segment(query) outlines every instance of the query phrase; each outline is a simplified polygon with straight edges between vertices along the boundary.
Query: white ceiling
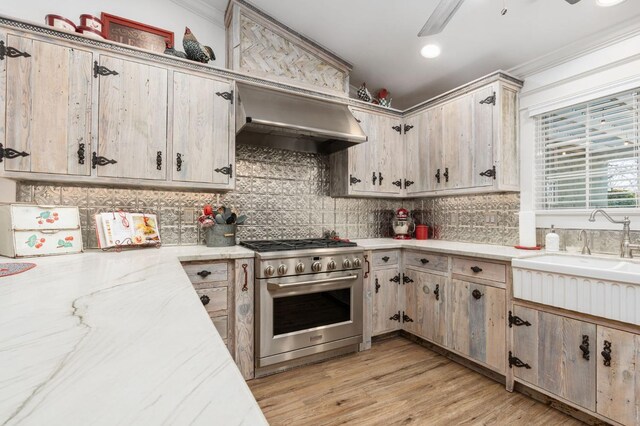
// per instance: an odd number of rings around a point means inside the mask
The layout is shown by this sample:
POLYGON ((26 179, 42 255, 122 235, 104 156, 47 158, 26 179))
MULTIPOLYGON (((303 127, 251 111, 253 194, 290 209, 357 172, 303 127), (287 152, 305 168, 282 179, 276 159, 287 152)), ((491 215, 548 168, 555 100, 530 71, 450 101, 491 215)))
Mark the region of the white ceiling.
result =
MULTIPOLYGON (((441 34, 425 38, 418 38, 417 34, 437 4, 437 0, 248 0, 253 4, 288 26, 314 40, 353 64, 351 83, 358 87, 364 80, 372 91, 385 86, 391 93, 394 108, 405 108, 498 69, 509 69, 599 32, 618 27, 640 17, 640 0, 629 0, 612 8, 602 8, 595 5, 595 0, 584 0, 573 6, 561 0, 506 0, 509 12, 504 16, 499 15, 504 0, 466 0, 441 34), (430 42, 440 45, 443 53, 436 59, 425 59, 419 55, 420 47, 430 42)), ((203 0, 218 6, 227 0, 203 0)))

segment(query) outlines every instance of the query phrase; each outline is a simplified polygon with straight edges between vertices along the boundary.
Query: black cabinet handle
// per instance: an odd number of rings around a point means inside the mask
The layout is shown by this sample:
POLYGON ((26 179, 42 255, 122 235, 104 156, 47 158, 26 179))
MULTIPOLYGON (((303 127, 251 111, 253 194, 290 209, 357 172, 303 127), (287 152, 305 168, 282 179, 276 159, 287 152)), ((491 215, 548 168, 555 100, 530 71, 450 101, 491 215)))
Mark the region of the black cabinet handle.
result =
POLYGON ((233 177, 233 168, 232 164, 229 164, 229 166, 214 169, 215 172, 227 175, 231 178, 233 177))
POLYGON ((474 289, 476 290, 473 290, 472 295, 476 300, 479 300, 483 295, 478 289, 474 289))
POLYGON ((368 260, 368 255, 363 255, 364 259, 367 266, 367 268, 366 272, 364 272, 363 278, 368 278, 370 271, 370 263, 368 260))
POLYGON ((376 172, 373 172, 372 175, 372 179, 373 185, 375 185, 377 180, 377 177, 376 172))
POLYGON ((392 183, 393 185, 398 187, 401 188, 402 186, 402 181, 400 180, 396 180, 398 181, 393 181, 392 183))
POLYGON ((79 146, 77 152, 78 160, 78 164, 84 165, 85 163, 85 144, 83 143, 79 143, 79 146))
POLYGON ((25 152, 21 152, 11 148, 3 148, 3 146, 0 142, 0 163, 2 163, 4 158, 9 159, 13 159, 19 157, 26 157, 30 155, 30 154, 25 152))
POLYGON ((162 170, 162 151, 157 151, 156 162, 157 171, 158 170, 162 170))
POLYGON ((440 293, 439 284, 436 284, 436 286, 434 292, 433 292, 435 296, 436 300, 439 300, 440 293))
POLYGON ((244 273, 244 283, 242 287, 241 291, 246 292, 248 291, 248 271, 247 273, 248 264, 243 264, 240 266, 242 266, 244 273))
POLYGON ((416 182, 409 180, 405 179, 404 182, 405 189, 414 184, 416 182))
POLYGON ((385 262, 387 262, 391 259, 387 256, 385 256, 380 259, 383 260, 385 262))
POLYGON ((440 183, 441 181, 441 176, 440 169, 437 169, 437 174, 436 172, 435 177, 437 181, 437 183, 440 183))
POLYGON ((445 179, 445 182, 449 182, 449 175, 448 168, 445 168, 445 171, 443 175, 445 179))
POLYGON ((28 58, 32 56, 26 52, 22 52, 15 48, 10 46, 5 46, 5 42, 0 40, 0 61, 5 59, 5 56, 9 58, 14 58, 23 57, 28 58))
POLYGON ((587 335, 583 335, 582 338, 582 343, 579 347, 579 348, 582 352, 582 356, 585 360, 589 360, 590 359, 590 355, 589 346, 590 346, 589 341, 589 336, 587 335))
POLYGON ((201 278, 205 278, 213 273, 207 270, 203 270, 198 272, 197 271, 197 275, 201 277, 201 278))
POLYGON ((483 271, 483 269, 477 266, 474 266, 470 268, 474 273, 478 273, 483 271))
POLYGON ((421 258, 420 261, 423 265, 429 263, 429 260, 425 258, 421 258))
POLYGON ((176 171, 181 171, 182 163, 182 155, 181 153, 177 153, 176 156, 176 171))
POLYGON ((117 161, 112 159, 106 159, 108 158, 102 156, 98 156, 96 152, 93 152, 92 157, 92 167, 94 170, 98 166, 105 166, 111 164, 117 164, 117 161))
POLYGON ((378 173, 379 177, 379 185, 382 185, 383 175, 382 176, 381 172, 378 173))
POLYGON ((495 164, 492 168, 478 174, 481 176, 486 177, 492 177, 495 181, 496 177, 496 169, 495 164))
POLYGON ((611 366, 611 342, 605 340, 604 342, 604 346, 603 350, 601 354, 603 358, 603 365, 609 367, 611 366))
POLYGON ((354 176, 350 175, 350 185, 353 185, 361 182, 361 180, 354 176))
POLYGON ((120 74, 116 71, 111 70, 106 67, 99 65, 97 61, 94 61, 94 78, 98 78, 98 76, 111 76, 109 75, 116 76, 120 74))
POLYGON ((203 295, 199 297, 203 305, 207 305, 210 301, 210 299, 207 295, 203 295))
POLYGON ((378 278, 376 278, 375 281, 375 293, 378 293, 380 288, 380 286, 378 278))
POLYGON ((400 311, 397 311, 399 312, 393 315, 394 316, 389 317, 389 320, 396 321, 400 322, 401 320, 400 311))

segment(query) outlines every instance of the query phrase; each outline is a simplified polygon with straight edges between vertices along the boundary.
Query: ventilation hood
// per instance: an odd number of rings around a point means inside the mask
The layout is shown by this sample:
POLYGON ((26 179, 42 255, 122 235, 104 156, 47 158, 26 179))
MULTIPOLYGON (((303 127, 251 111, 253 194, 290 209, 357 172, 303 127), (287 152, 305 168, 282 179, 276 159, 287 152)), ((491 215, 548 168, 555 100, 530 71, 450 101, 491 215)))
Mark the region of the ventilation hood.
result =
POLYGON ((244 144, 266 146, 289 150, 320 153, 333 153, 367 141, 367 137, 346 105, 327 100, 321 100, 302 95, 282 92, 267 88, 238 83, 236 87, 238 91, 236 117, 236 144, 244 144))

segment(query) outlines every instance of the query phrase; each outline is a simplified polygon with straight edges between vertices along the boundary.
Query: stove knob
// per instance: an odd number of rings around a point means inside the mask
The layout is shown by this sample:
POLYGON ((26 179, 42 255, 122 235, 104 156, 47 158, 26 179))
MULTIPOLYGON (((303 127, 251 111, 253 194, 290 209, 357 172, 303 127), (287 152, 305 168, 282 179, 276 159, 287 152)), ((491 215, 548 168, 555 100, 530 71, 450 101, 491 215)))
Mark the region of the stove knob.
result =
POLYGON ((355 258, 353 261, 353 266, 356 268, 360 268, 361 266, 361 262, 359 258, 355 258))
POLYGON ((302 263, 298 263, 295 268, 296 272, 299 273, 303 273, 305 270, 305 265, 302 263))
POLYGON ((334 270, 336 268, 336 264, 334 260, 332 260, 328 262, 327 267, 328 270, 334 270))
POLYGON ((279 275, 283 275, 286 274, 288 269, 286 265, 282 264, 278 266, 278 273, 279 275))
POLYGON ((312 271, 315 272, 320 272, 322 270, 322 266, 320 262, 314 262, 311 267, 312 271))
POLYGON ((350 260, 349 259, 345 259, 343 262, 343 267, 347 269, 351 268, 352 266, 352 264, 350 260))
POLYGON ((270 265, 266 267, 264 272, 266 276, 271 276, 273 275, 275 271, 273 266, 270 265))

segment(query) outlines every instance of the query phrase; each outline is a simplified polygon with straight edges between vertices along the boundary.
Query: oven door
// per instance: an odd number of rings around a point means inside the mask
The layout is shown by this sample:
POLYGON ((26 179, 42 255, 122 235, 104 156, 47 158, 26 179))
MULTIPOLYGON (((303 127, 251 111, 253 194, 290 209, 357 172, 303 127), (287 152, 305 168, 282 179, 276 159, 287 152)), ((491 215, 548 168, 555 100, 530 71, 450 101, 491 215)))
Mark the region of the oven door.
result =
POLYGON ((344 271, 292 277, 261 279, 258 284, 259 291, 258 334, 258 355, 262 358, 336 341, 342 339, 357 337, 361 338, 363 326, 362 309, 363 294, 362 289, 363 281, 360 271, 344 271))

